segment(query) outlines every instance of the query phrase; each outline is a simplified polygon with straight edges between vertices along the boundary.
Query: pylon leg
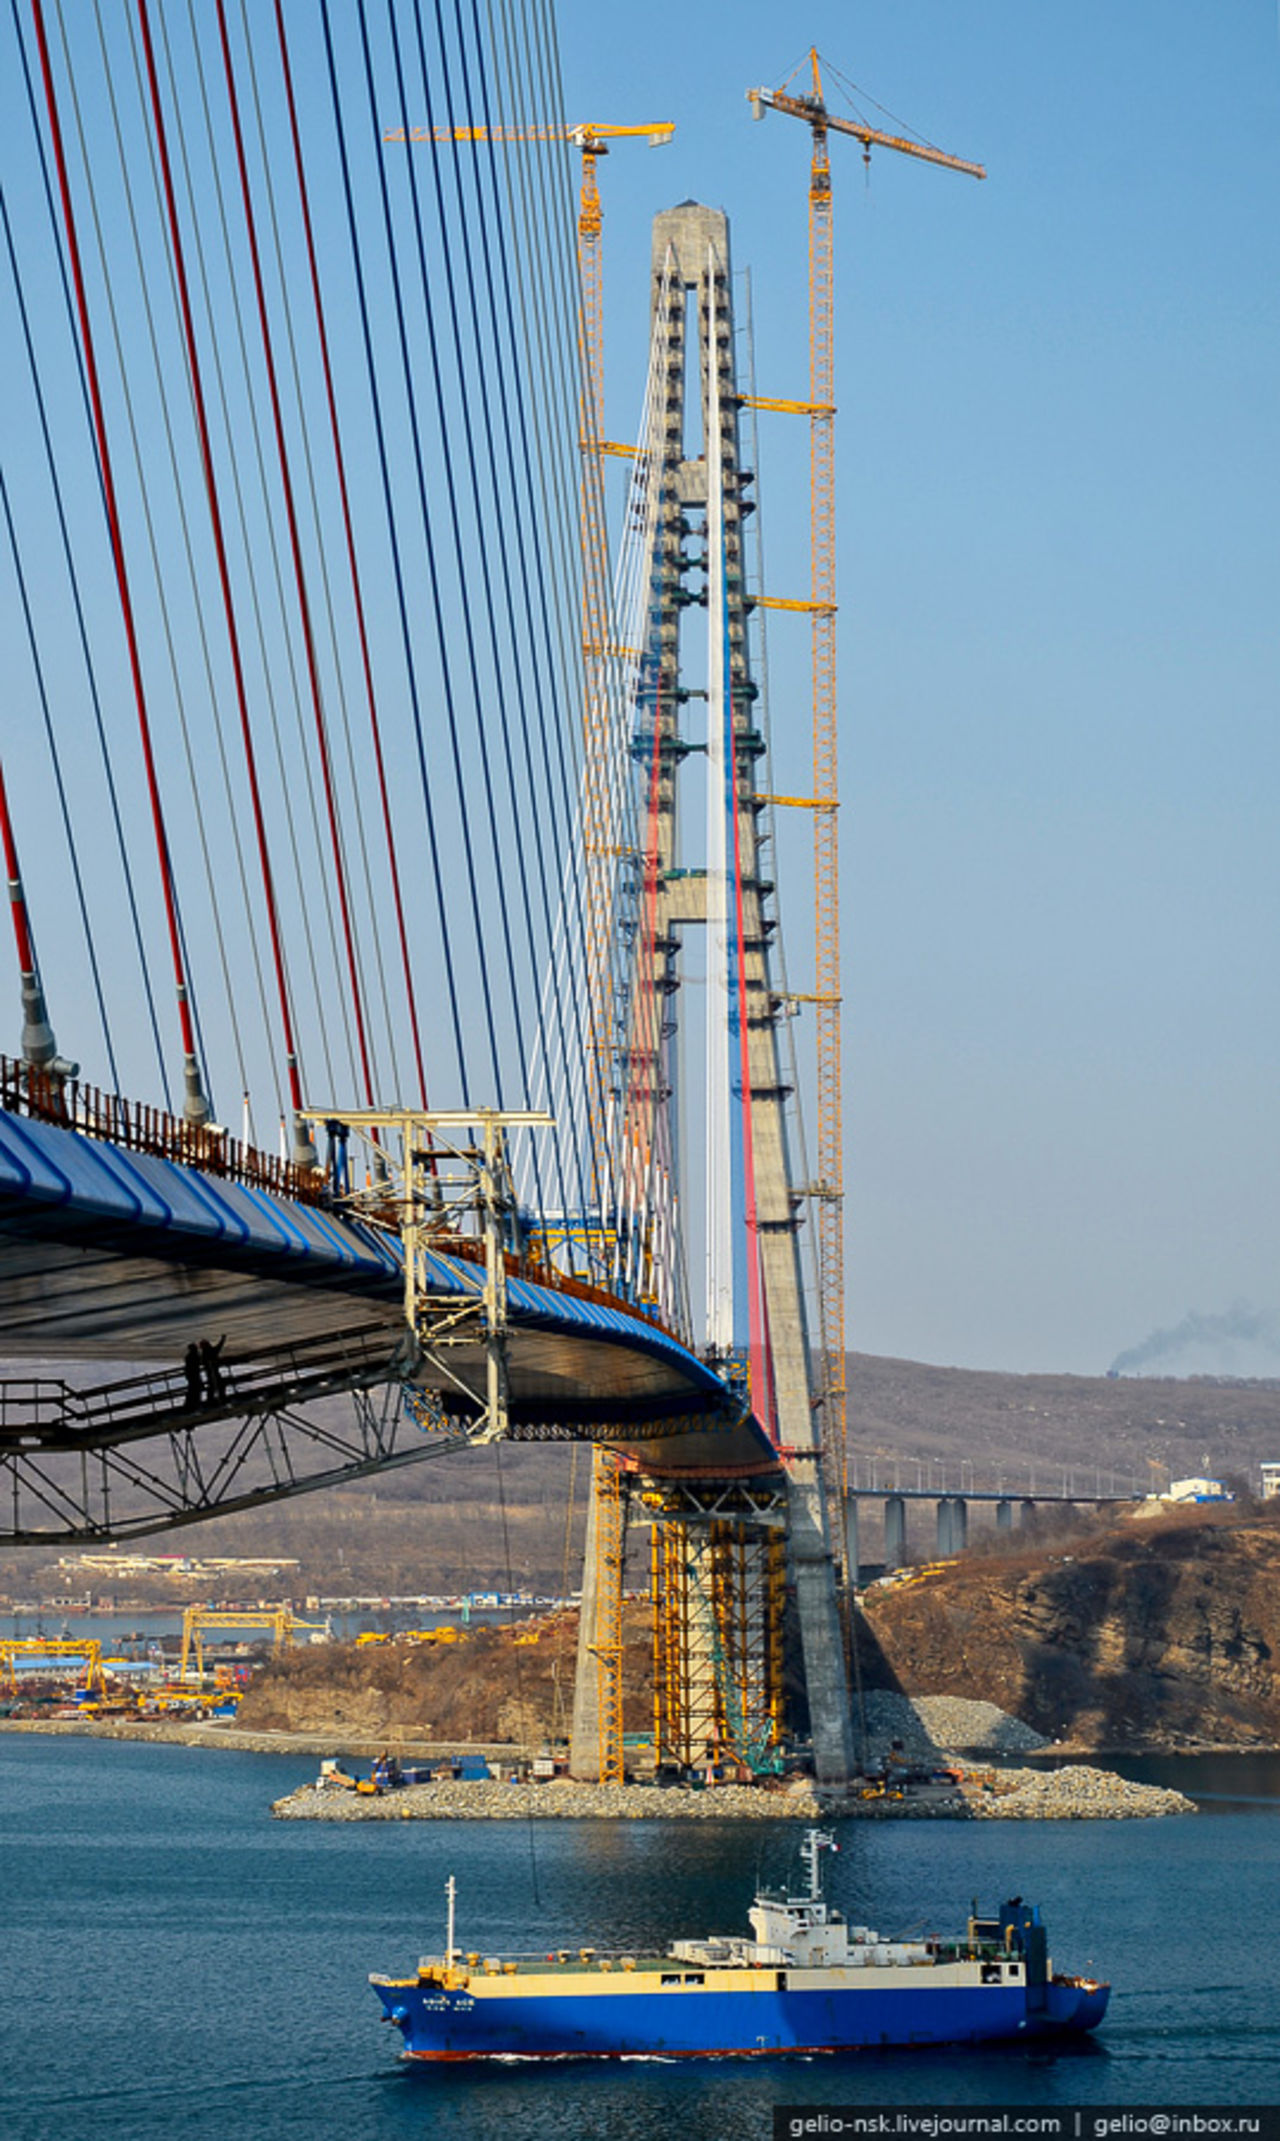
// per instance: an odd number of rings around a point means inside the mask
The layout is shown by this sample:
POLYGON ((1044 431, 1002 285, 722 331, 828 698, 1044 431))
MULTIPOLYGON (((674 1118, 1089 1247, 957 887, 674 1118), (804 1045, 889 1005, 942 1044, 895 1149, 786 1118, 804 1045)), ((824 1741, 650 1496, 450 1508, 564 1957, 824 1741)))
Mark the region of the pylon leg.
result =
POLYGON ((601 1782, 623 1782, 622 1602, 625 1553, 625 1514, 618 1461, 611 1452, 598 1447, 593 1456, 592 1491, 585 1549, 569 1770, 574 1777, 601 1782))

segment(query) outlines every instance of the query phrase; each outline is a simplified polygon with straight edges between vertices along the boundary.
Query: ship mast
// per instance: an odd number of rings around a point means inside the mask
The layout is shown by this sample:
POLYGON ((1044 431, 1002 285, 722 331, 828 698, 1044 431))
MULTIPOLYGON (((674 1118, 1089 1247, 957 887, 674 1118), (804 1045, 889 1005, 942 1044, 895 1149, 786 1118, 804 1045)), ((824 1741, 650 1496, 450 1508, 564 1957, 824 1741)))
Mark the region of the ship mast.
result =
POLYGON ((809 1876, 809 1900, 816 1902, 822 1901, 822 1883, 820 1869, 820 1855, 823 1849, 836 1849, 835 1834, 815 1829, 807 1830, 801 1849, 801 1857, 809 1876))

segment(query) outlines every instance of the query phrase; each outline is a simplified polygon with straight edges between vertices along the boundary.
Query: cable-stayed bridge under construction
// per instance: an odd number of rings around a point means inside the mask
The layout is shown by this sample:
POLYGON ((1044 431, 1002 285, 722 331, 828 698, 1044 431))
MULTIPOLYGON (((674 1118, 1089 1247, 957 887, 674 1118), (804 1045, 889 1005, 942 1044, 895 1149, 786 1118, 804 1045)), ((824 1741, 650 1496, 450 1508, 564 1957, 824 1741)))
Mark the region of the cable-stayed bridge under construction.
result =
POLYGON ((654 220, 647 383, 613 565, 608 566, 597 382, 583 371, 565 128, 529 128, 523 58, 491 51, 475 7, 445 18, 394 0, 340 20, 325 6, 188 18, 141 0, 123 38, 76 51, 36 0, 9 35, 3 608, 9 700, 0 806, 24 1022, 0 1068, 0 1306, 11 1373, 0 1389, 0 1538, 16 1544, 113 1538, 189 1523, 490 1440, 571 1437, 595 1444, 574 1723, 574 1767, 621 1774, 621 1579, 628 1522, 650 1525, 663 1757, 690 1763, 710 1740, 767 1769, 781 1740, 783 1615, 794 1600, 817 1775, 838 1785, 853 1761, 840 1588, 840 1447, 804 1238, 808 1202, 770 870, 771 810, 747 554, 754 475, 743 465, 729 230, 724 214, 689 203, 654 220), (216 1121, 215 1093, 242 1094, 240 1136, 216 1121), (53 1022, 94 1065, 93 1082, 60 1053, 53 1022), (280 1121, 278 1154, 254 1134, 263 1113, 280 1121))

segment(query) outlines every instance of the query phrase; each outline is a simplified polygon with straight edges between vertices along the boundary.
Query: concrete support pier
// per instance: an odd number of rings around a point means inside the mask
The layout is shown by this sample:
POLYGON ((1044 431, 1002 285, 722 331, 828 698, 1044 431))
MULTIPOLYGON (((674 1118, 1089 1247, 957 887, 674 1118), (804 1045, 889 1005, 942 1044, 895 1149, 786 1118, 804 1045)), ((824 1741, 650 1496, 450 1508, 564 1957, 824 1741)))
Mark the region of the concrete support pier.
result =
POLYGON ((906 1505, 902 1495, 891 1494, 886 1497, 884 1508, 884 1547, 886 1568, 893 1569, 903 1566, 906 1560, 906 1505))
POLYGON ((1012 1530, 1014 1519, 1014 1506, 1012 1500, 1006 1499, 997 1503, 995 1515, 996 1527, 998 1531, 1005 1532, 1012 1530))
POLYGON ((967 1544, 967 1528, 968 1506, 965 1500, 958 1496, 944 1496, 939 1499, 937 1506, 937 1549, 940 1556, 949 1556, 962 1552, 967 1544))

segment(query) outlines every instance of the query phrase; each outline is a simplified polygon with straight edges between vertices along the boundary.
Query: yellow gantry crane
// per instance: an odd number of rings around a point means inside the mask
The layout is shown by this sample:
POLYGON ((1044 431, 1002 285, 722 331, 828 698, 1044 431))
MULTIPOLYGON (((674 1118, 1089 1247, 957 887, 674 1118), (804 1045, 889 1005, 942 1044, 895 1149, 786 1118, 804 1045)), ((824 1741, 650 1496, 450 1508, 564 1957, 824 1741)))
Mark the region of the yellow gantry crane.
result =
POLYGON ((194 1677, 200 1681, 205 1676, 203 1638, 208 1634, 263 1631, 273 1636, 273 1656, 287 1646, 295 1634, 304 1632, 327 1633, 328 1623, 309 1623, 295 1618, 288 1608, 252 1611, 191 1607, 184 1611, 179 1673, 179 1681, 187 1682, 189 1665, 194 1661, 194 1677))
POLYGON ((42 1661, 73 1661, 83 1664, 84 1686, 92 1692, 96 1688, 100 1695, 105 1689, 101 1644, 97 1639, 81 1641, 68 1639, 48 1640, 41 1638, 10 1638, 0 1640, 0 1685, 7 1685, 11 1693, 19 1692, 18 1663, 36 1667, 42 1661))
POLYGON ((783 88, 747 90, 754 119, 774 110, 803 120, 812 131, 808 203, 810 371, 808 403, 754 400, 754 407, 807 415, 810 422, 811 528, 811 592, 808 604, 768 600, 766 607, 807 609, 812 617, 813 795, 800 801, 814 812, 815 908, 815 987, 818 1107, 816 1192, 819 1286, 827 1375, 823 1443, 838 1470, 832 1479, 843 1497, 847 1488, 843 1177, 843 1125, 839 903, 834 416, 834 266, 832 198, 828 133, 848 134, 862 143, 867 162, 873 147, 882 147, 982 179, 985 167, 952 156, 928 144, 886 133, 827 110, 819 54, 810 48, 811 93, 803 96, 783 88))

